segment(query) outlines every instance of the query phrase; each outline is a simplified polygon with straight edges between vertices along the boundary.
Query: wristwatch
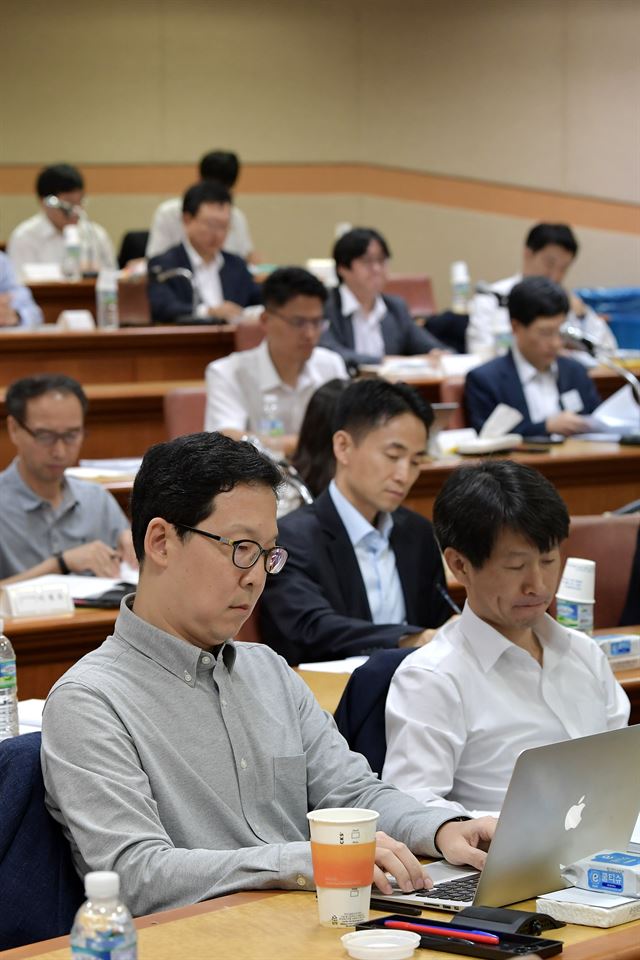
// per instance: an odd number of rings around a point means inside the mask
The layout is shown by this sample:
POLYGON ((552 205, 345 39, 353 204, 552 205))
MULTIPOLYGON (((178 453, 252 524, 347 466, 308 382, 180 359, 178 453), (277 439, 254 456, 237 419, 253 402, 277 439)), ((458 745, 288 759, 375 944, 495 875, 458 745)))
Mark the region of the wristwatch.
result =
POLYGON ((61 551, 53 555, 57 561, 61 574, 66 575, 70 574, 71 571, 64 559, 63 552, 61 551))

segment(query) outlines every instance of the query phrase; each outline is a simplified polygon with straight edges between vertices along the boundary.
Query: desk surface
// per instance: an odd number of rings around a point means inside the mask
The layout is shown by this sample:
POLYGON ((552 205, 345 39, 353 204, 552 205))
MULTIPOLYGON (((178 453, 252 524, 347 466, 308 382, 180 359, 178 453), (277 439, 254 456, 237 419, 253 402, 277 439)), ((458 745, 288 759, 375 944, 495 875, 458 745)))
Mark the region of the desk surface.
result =
MULTIPOLYGON (((310 893, 272 891, 237 894, 136 920, 140 960, 213 960, 259 960, 340 960, 347 955, 340 942, 341 935, 347 931, 320 927, 318 923, 315 896, 310 893)), ((608 930, 570 925, 549 932, 549 938, 563 940, 567 947, 560 956, 568 960, 628 960, 639 956, 640 921, 608 930)), ((68 938, 64 937, 4 952, 1 956, 7 960, 69 960, 68 938)), ((430 958, 445 958, 453 955, 438 951, 430 951, 423 956, 430 958)), ((424 916, 444 920, 448 914, 425 912, 424 916)), ((520 906, 526 909, 534 909, 531 901, 520 906)))
MULTIPOLYGON (((554 484, 565 501, 571 515, 597 514, 619 507, 638 498, 640 471, 640 446, 621 446, 616 443, 593 443, 570 438, 565 443, 552 446, 542 452, 510 452, 493 456, 511 459, 538 469, 554 484)), ((455 468, 465 463, 478 462, 478 458, 456 456, 427 463, 423 468, 406 501, 405 505, 428 517, 432 515, 433 503, 443 483, 455 468)))

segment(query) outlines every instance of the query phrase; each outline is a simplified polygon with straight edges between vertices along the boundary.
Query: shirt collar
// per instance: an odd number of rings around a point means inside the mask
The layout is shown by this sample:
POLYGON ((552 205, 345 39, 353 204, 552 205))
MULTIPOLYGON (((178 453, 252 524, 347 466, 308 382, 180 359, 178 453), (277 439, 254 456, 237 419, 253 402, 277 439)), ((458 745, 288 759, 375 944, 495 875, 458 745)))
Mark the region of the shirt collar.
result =
MULTIPOLYGON (((156 627, 136 615, 131 609, 135 594, 129 594, 122 600, 118 617, 114 629, 114 635, 121 641, 131 646, 183 681, 189 676, 191 680, 187 681, 194 685, 197 671, 204 655, 213 658, 213 654, 156 627)), ((218 656, 222 661, 230 673, 235 663, 236 651, 233 641, 227 640, 218 656)))
MULTIPOLYGON (((519 650, 518 647, 474 613, 467 600, 458 624, 460 630, 469 648, 475 656, 485 673, 489 672, 495 665, 501 656, 508 651, 519 650)), ((570 645, 569 633, 546 613, 536 625, 534 632, 542 646, 545 654, 552 653, 555 659, 565 653, 570 645)))
POLYGON ((344 316, 348 317, 355 313, 357 313, 362 316, 373 324, 379 323, 388 311, 382 297, 378 296, 370 313, 366 312, 363 307, 349 287, 345 284, 341 284, 339 290, 341 301, 341 310, 344 316))
POLYGON ((205 262, 200 255, 190 243, 186 236, 182 241, 194 271, 201 269, 209 269, 213 267, 219 271, 224 263, 224 258, 220 250, 211 262, 205 262))
MULTIPOLYGON (((50 502, 36 493, 24 480, 17 465, 20 458, 16 457, 4 472, 4 483, 9 485, 11 498, 25 511, 33 511, 43 506, 51 507, 50 502)), ((62 489, 62 500, 57 512, 62 513, 78 502, 69 481, 63 476, 61 483, 62 489)))
POLYGON ((378 515, 377 523, 375 527, 361 514, 341 492, 333 479, 329 486, 329 494, 347 532, 351 543, 355 547, 366 537, 373 532, 384 538, 388 543, 393 525, 393 518, 390 513, 382 512, 378 515))
MULTIPOLYGON (((266 336, 255 350, 255 357, 257 368, 257 378, 261 392, 277 389, 293 389, 282 381, 270 355, 266 336)), ((295 389, 299 389, 312 382, 312 375, 309 370, 309 363, 313 358, 316 349, 315 347, 310 358, 306 361, 299 374, 295 389)))
POLYGON ((515 344, 512 345, 512 353, 518 376, 523 386, 528 384, 539 376, 546 376, 550 375, 557 380, 558 372, 558 366, 555 360, 547 371, 541 371, 534 367, 523 355, 515 344))

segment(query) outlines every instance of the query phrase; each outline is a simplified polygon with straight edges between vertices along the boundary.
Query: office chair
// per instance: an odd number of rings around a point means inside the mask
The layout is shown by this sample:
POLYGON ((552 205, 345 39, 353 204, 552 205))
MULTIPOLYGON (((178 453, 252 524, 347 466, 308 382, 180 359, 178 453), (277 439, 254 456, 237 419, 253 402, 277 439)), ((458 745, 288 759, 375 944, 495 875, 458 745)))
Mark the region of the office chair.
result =
POLYGON ((164 398, 164 414, 165 428, 168 439, 173 439, 187 434, 204 431, 206 400, 206 390, 203 386, 192 388, 177 388, 167 392, 164 398))
POLYGON ((415 648, 393 648, 374 652, 366 662, 355 670, 349 680, 334 714, 334 718, 339 731, 347 742, 351 750, 362 754, 367 760, 373 771, 380 777, 386 754, 385 711, 386 698, 391 680, 397 668, 407 655, 415 652, 415 648))
MULTIPOLYGON (((598 628, 614 627, 623 623, 622 616, 631 576, 632 564, 640 526, 640 513, 627 516, 596 515, 592 516, 572 516, 568 539, 561 545, 562 563, 569 556, 589 559, 596 562, 596 572, 594 626, 598 628)), ((640 613, 640 601, 635 607, 640 613)))
POLYGON ((118 264, 121 269, 131 260, 145 257, 146 248, 149 236, 149 230, 138 230, 126 232, 123 236, 118 256, 118 264))
POLYGON ((0 950, 68 934, 71 928, 75 913, 84 899, 83 885, 73 866, 70 847, 59 824, 49 815, 44 803, 44 785, 40 763, 41 733, 35 732, 0 741, 0 808, 2 815, 0 822, 0 890, 4 891, 0 913, 0 950))

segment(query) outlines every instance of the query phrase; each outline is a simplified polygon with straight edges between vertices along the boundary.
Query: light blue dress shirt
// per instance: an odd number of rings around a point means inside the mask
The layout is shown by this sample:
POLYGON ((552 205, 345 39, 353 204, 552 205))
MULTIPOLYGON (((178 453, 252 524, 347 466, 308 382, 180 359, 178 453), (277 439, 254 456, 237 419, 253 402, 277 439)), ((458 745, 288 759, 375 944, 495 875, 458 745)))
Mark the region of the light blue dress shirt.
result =
POLYGON ((0 293, 11 293, 11 305, 18 315, 20 324, 25 327, 36 327, 43 323, 42 311, 34 301, 30 290, 17 282, 13 267, 7 255, 0 251, 0 293))
POLYGON ((406 623, 406 609, 402 587, 396 565, 395 555, 389 541, 394 519, 390 513, 380 513, 376 528, 361 514, 339 490, 333 480, 329 487, 329 494, 349 537, 355 553, 364 583, 373 623, 377 624, 406 623))

